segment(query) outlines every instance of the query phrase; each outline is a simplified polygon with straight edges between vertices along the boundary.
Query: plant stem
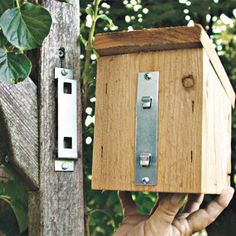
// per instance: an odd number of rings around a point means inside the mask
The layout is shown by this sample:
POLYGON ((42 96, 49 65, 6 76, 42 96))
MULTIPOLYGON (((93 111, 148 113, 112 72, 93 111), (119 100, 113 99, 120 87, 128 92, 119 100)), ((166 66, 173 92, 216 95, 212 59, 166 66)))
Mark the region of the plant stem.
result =
POLYGON ((90 75, 90 70, 91 58, 93 47, 94 38, 95 30, 97 19, 99 7, 101 0, 95 0, 94 3, 94 14, 92 17, 92 24, 89 32, 88 41, 86 48, 86 51, 84 69, 82 75, 82 90, 83 96, 82 100, 83 106, 83 114, 85 111, 87 106, 88 94, 89 85, 90 75))
POLYGON ((16 4, 17 8, 20 8, 19 0, 16 0, 16 4))

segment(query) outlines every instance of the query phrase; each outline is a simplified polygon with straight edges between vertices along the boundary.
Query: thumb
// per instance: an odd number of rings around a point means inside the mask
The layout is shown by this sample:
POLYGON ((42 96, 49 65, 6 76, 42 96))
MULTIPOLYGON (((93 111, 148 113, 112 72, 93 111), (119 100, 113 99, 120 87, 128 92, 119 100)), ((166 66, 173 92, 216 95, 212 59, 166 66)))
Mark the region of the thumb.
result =
POLYGON ((159 232, 163 232, 161 230, 167 231, 169 227, 172 223, 179 210, 182 205, 186 195, 184 194, 171 194, 167 193, 163 198, 161 198, 158 206, 154 213, 151 216, 146 223, 146 228, 148 231, 148 227, 154 235, 156 233, 159 232))

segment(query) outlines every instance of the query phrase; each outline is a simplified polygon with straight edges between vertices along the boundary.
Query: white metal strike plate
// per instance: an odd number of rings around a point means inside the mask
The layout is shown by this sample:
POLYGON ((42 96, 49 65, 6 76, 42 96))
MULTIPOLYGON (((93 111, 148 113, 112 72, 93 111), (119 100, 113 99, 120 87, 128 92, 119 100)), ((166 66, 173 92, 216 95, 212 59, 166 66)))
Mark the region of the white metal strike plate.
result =
POLYGON ((69 160, 56 160, 55 163, 55 171, 64 172, 73 172, 74 170, 74 161, 72 160, 73 161, 69 160))
POLYGON ((58 99, 58 159, 78 159, 77 133, 77 81, 73 79, 73 70, 61 68, 55 68, 55 79, 57 79, 58 99))

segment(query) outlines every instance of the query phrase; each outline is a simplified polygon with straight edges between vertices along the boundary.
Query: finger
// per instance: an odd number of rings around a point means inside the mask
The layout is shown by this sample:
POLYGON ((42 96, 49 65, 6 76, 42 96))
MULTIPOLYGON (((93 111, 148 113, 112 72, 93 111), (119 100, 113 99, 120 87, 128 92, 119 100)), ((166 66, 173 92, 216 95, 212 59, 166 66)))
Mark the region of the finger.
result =
POLYGON ((234 189, 230 187, 226 187, 228 188, 223 189, 222 193, 209 203, 205 209, 201 209, 188 216, 187 219, 189 226, 190 229, 192 233, 200 231, 205 228, 213 222, 228 205, 232 198, 234 193, 234 189))
POLYGON ((151 216, 155 211, 157 208, 159 204, 160 200, 166 197, 167 194, 168 196, 168 193, 157 193, 157 200, 149 215, 151 216))
POLYGON ((166 229, 171 225, 178 211, 182 204, 185 197, 185 195, 183 194, 166 194, 160 200, 157 208, 153 214, 149 219, 146 224, 146 226, 151 232, 155 233, 155 230, 166 229))
POLYGON ((204 198, 204 194, 192 194, 190 195, 189 195, 187 204, 186 205, 182 213, 178 215, 177 219, 183 219, 187 217, 191 214, 199 209, 201 204, 202 204, 204 198))
POLYGON ((122 191, 118 192, 118 193, 120 200, 121 203, 124 210, 124 217, 134 215, 139 215, 139 211, 135 203, 132 198, 131 193, 126 191, 122 191))
POLYGON ((159 204, 160 198, 161 195, 158 193, 157 194, 157 199, 155 204, 151 210, 149 215, 151 216, 155 211, 157 208, 159 204))

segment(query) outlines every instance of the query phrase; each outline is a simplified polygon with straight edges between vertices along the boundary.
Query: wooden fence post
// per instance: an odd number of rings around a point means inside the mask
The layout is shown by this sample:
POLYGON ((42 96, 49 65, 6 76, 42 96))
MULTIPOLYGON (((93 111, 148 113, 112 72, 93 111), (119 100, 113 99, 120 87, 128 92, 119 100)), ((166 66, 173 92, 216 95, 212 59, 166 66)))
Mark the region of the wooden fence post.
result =
POLYGON ((81 97, 79 82, 78 85, 78 142, 79 158, 75 163, 75 168, 74 172, 54 172, 54 161, 57 156, 56 149, 56 104, 55 100, 56 88, 54 78, 54 71, 55 67, 62 67, 74 70, 74 77, 79 81, 80 76, 79 59, 79 0, 73 0, 72 5, 51 0, 43 0, 42 3, 50 12, 53 19, 53 23, 49 35, 46 39, 41 50, 39 82, 39 150, 40 169, 39 174, 40 179, 39 192, 31 192, 29 203, 29 235, 52 236, 84 236, 84 213, 83 190, 82 153, 81 97), (59 54, 59 48, 65 48, 65 58, 60 61, 59 54))
POLYGON ((0 156, 7 158, 9 163, 22 178, 24 182, 30 190, 37 190, 39 186, 39 178, 38 155, 38 120, 37 97, 37 86, 28 78, 24 81, 15 85, 10 85, 0 82, 0 134, 1 132, 0 141, 0 156))

